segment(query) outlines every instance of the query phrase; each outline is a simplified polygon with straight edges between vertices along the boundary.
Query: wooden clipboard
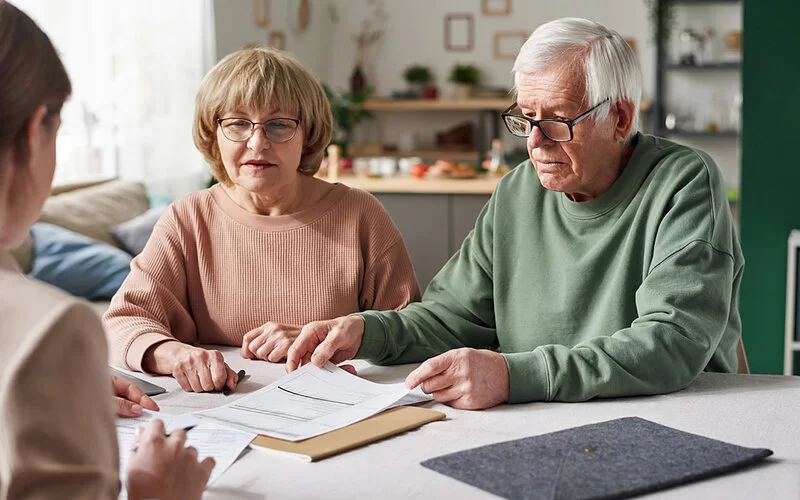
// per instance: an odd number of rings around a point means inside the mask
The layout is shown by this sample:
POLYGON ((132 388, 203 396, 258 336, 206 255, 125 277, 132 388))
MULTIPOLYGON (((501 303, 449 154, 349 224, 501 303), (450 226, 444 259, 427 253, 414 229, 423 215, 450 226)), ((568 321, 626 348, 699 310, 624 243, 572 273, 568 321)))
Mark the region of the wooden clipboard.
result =
POLYGON ((427 423, 444 419, 446 414, 438 411, 411 406, 400 406, 385 411, 374 416, 328 433, 301 441, 294 442, 262 435, 258 436, 250 443, 250 447, 256 450, 294 455, 295 457, 308 462, 320 460, 385 438, 403 432, 417 428, 427 423))

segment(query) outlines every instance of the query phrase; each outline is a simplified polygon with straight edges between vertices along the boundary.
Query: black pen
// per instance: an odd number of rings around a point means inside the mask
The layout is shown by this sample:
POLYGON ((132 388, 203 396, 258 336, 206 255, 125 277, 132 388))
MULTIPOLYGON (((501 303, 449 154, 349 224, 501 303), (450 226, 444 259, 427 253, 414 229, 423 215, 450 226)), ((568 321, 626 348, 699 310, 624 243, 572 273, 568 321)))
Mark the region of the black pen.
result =
MULTIPOLYGON (((144 427, 138 426, 135 431, 134 443, 131 449, 131 453, 134 453, 138 451, 138 446, 137 442, 141 431, 139 430, 144 427)), ((167 433, 166 429, 163 436, 167 438, 170 437, 171 433, 177 430, 182 430, 186 432, 194 428, 197 424, 193 424, 184 427, 173 429, 167 433)))
MULTIPOLYGON (((237 384, 242 381, 242 380, 246 374, 245 370, 240 370, 237 374, 237 384)), ((222 389, 222 393, 227 396, 228 395, 232 392, 232 389, 228 387, 227 383, 222 389)))

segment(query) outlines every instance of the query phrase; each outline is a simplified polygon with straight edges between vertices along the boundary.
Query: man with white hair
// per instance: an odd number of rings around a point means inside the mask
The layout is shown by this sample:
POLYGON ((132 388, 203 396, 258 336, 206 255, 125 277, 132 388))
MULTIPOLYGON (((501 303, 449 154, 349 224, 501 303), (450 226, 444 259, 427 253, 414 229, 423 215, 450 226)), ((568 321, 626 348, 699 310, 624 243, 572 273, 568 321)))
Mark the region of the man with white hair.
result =
POLYGON ((381 363, 425 362, 405 380, 408 387, 420 386, 437 400, 458 408, 481 409, 505 402, 582 401, 594 398, 666 393, 687 387, 701 371, 736 372, 737 344, 742 333, 737 298, 744 262, 718 167, 705 153, 638 132, 638 105, 641 95, 641 73, 632 51, 618 33, 588 19, 563 18, 540 26, 524 44, 513 67, 517 102, 502 115, 510 133, 526 139, 530 158, 503 178, 461 247, 429 285, 421 301, 399 311, 369 312, 307 325, 289 351, 287 371, 309 362, 319 365, 358 357, 381 363))

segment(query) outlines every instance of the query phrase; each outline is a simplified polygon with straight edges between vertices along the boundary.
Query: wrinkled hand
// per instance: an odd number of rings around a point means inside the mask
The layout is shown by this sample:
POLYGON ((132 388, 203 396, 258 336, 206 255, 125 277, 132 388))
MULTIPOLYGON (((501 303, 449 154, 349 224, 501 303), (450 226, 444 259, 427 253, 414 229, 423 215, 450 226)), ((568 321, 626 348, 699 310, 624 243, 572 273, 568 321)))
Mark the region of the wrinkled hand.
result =
POLYGON ((112 385, 115 398, 115 412, 118 417, 137 417, 141 415, 144 408, 155 411, 160 411, 159 406, 136 385, 126 380, 116 376, 112 376, 112 385))
POLYGON ((314 322, 305 325, 300 334, 288 350, 286 368, 286 372, 292 372, 304 364, 312 363, 317 366, 321 367, 328 361, 336 364, 354 357, 360 347, 364 331, 364 320, 359 316, 347 316, 331 320, 314 322))
POLYGON ((171 374, 186 392, 208 392, 222 389, 226 384, 232 391, 237 386, 238 376, 225 362, 222 353, 216 350, 207 350, 178 342, 170 341, 158 345, 153 349, 146 352, 143 364, 145 370, 161 374, 171 374))
POLYGON ((162 500, 189 500, 200 499, 215 463, 214 459, 209 457, 198 463, 198 451, 192 447, 185 447, 186 435, 185 430, 176 430, 166 437, 164 423, 158 419, 152 419, 138 438, 135 451, 128 462, 126 484, 129 499, 134 500, 156 498, 162 500))
POLYGON ((242 344, 241 357, 248 359, 260 359, 275 363, 280 362, 286 359, 289 348, 301 332, 301 326, 284 324, 273 322, 267 322, 267 323, 245 334, 242 344))
POLYGON ((424 392, 432 395, 437 401, 459 409, 482 409, 489 408, 508 401, 510 393, 508 367, 502 355, 494 351, 462 348, 452 350, 428 360, 406 377, 406 387, 412 389, 421 384, 424 392))

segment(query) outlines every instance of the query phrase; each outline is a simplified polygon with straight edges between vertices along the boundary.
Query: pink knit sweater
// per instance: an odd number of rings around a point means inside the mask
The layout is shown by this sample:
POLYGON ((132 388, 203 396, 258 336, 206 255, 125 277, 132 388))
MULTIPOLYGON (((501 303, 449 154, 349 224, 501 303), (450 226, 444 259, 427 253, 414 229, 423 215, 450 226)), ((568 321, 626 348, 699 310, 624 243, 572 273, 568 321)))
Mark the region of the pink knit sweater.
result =
POLYGON ((298 213, 284 216, 262 216, 250 213, 238 206, 220 186, 188 195, 172 204, 158 222, 144 251, 132 261, 131 273, 115 296, 104 318, 112 364, 140 371, 145 350, 157 343, 173 339, 188 343, 239 345, 247 332, 269 321, 298 325, 366 310, 399 309, 419 298, 419 290, 411 262, 400 233, 381 204, 369 193, 337 184, 318 204, 298 213))

